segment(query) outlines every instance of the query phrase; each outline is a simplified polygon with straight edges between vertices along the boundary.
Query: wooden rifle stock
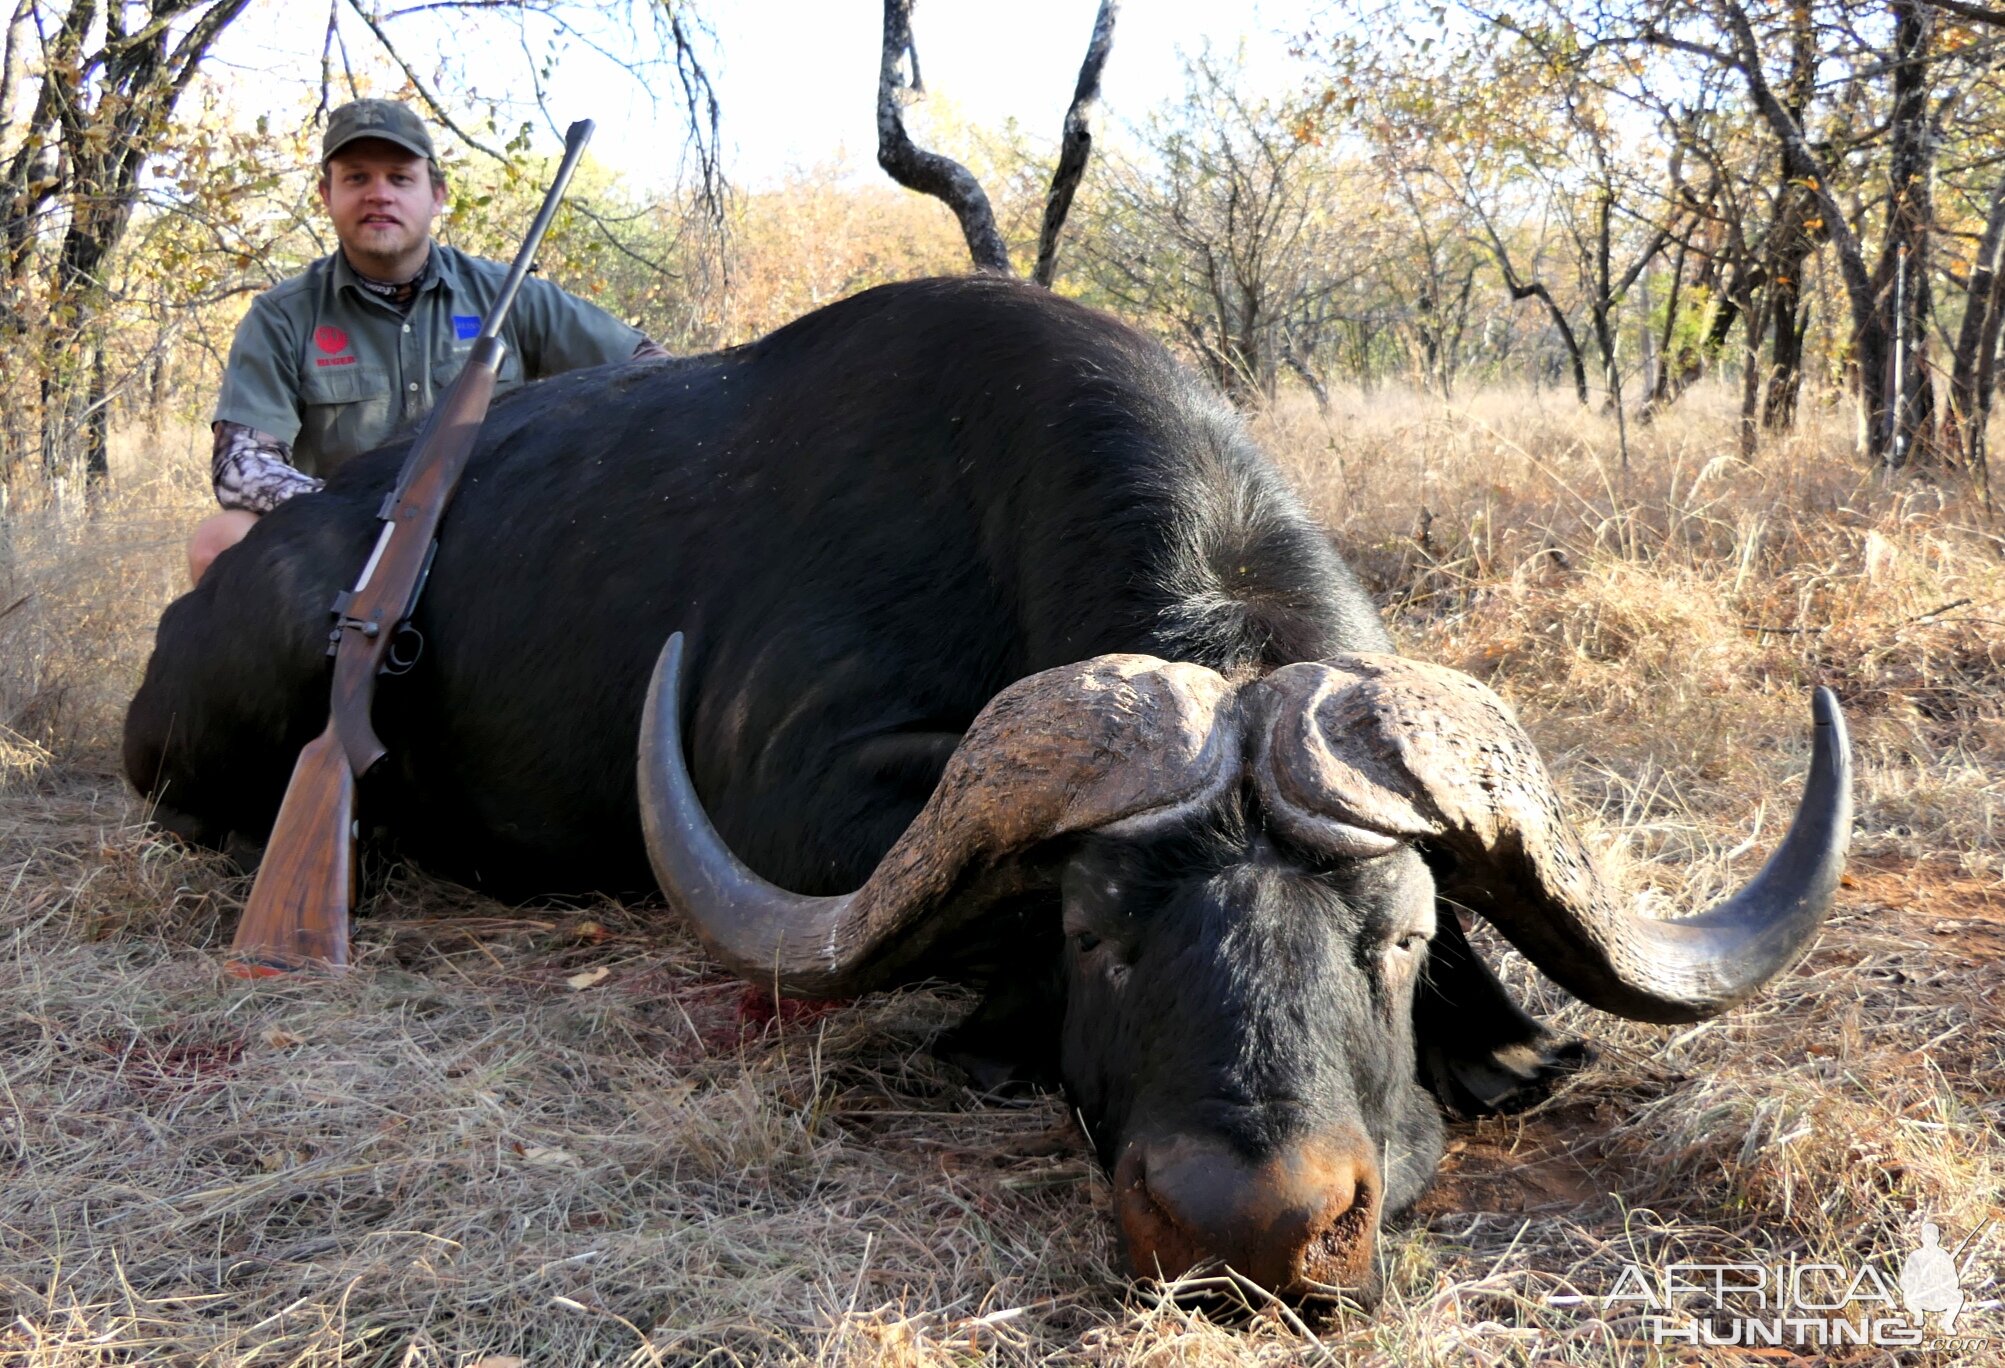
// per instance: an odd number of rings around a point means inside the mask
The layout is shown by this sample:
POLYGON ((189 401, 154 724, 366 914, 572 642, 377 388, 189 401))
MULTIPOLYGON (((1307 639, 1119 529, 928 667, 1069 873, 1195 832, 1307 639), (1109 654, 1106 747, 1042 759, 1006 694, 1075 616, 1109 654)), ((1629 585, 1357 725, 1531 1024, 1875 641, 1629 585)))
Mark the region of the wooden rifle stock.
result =
POLYGON ((315 965, 339 969, 348 963, 349 918, 356 894, 356 783, 386 755, 371 718, 377 678, 413 666, 424 642, 409 623, 435 554, 438 527, 473 450, 506 348, 498 335, 594 126, 587 119, 568 129, 564 159, 458 378, 422 427, 394 487, 379 510, 382 530, 354 588, 336 596, 329 651, 334 662, 328 727, 300 753, 225 966, 239 977, 272 976, 315 965))
POLYGON ((356 868, 353 837, 355 781, 333 720, 326 729, 300 752, 248 903, 233 942, 226 968, 238 977, 272 977, 317 963, 338 970, 348 963, 348 919, 353 903, 356 868))

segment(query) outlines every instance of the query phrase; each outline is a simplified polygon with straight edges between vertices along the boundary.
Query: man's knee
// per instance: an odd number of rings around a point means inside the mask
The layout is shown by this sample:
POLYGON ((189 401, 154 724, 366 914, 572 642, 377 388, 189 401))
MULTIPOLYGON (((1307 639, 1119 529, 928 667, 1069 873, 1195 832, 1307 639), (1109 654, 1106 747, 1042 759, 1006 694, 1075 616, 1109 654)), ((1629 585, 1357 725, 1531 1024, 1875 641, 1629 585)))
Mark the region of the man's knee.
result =
POLYGON ((258 515, 243 510, 227 509, 205 519, 198 525, 190 539, 187 550, 191 586, 198 583, 216 557, 240 540, 256 522, 258 515))

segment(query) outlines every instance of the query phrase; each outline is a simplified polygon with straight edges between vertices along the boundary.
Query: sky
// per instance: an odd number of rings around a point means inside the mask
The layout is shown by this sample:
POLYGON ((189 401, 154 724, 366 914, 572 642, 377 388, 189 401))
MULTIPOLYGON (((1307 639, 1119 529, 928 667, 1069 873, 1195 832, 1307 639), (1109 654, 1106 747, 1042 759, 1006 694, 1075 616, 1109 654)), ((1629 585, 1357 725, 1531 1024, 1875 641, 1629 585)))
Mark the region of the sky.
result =
MULTIPOLYGON (((881 53, 881 0, 745 0, 714 9, 729 166, 735 178, 751 184, 830 159, 842 148, 864 166, 874 166, 876 85, 881 53)), ((914 33, 927 90, 950 100, 972 122, 997 129, 1013 116, 1031 135, 1057 141, 1090 33, 1097 0, 1015 0, 1004 6, 966 0, 929 0, 915 8, 914 33)), ((1279 31, 1299 31, 1307 25, 1306 3, 1249 4, 1226 0, 1127 0, 1120 10, 1101 95, 1109 117, 1133 121, 1177 95, 1183 86, 1179 48, 1194 53, 1207 42, 1227 52, 1243 41, 1254 80, 1296 85, 1279 31)))
MULTIPOLYGON (((882 0, 704 0, 698 8, 716 35, 709 55, 721 103, 727 177, 751 189, 845 156, 851 166, 875 174, 875 92, 881 42, 882 0)), ((1033 136, 1056 143, 1096 12, 1098 0, 1016 0, 1000 7, 969 0, 920 0, 913 24, 926 86, 971 122, 997 129, 1013 117, 1033 136)), ((1245 49, 1250 79, 1278 92, 1300 84, 1283 37, 1306 28, 1317 0, 1125 0, 1103 82, 1103 109, 1113 128, 1141 118, 1182 90, 1180 51, 1245 49)), ((592 156, 641 185, 658 186, 673 180, 683 136, 678 91, 658 77, 654 103, 636 80, 576 42, 562 57, 544 93, 558 128, 585 116, 597 120, 592 156)), ((224 79, 267 77, 242 88, 275 103, 286 86, 301 92, 317 83, 326 10, 288 3, 258 7, 233 28, 219 51, 224 79)), ((426 33, 424 16, 398 21, 390 31, 422 74, 451 59, 474 88, 533 112, 534 85, 522 43, 498 25, 478 44, 447 28, 426 33)), ((359 56, 367 38, 349 44, 359 56)))

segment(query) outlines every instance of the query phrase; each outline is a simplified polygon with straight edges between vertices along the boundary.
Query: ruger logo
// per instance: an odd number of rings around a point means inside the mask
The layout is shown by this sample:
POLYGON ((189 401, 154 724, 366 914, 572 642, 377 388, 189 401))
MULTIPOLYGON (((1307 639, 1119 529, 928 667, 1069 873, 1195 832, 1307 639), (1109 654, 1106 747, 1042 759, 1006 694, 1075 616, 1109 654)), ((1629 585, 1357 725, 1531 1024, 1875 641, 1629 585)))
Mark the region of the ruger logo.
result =
POLYGON ((330 326, 321 326, 316 328, 314 335, 315 346, 326 355, 316 359, 316 365, 321 367, 351 365, 357 363, 353 355, 341 356, 334 355, 345 350, 349 344, 348 335, 341 329, 330 326))

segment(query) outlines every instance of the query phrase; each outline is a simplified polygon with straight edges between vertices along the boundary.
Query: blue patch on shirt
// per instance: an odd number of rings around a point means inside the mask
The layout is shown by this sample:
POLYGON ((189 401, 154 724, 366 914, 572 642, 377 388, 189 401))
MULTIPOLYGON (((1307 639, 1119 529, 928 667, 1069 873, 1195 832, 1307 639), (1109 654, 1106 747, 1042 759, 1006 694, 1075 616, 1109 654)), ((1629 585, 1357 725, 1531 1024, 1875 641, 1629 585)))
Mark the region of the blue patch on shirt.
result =
POLYGON ((467 341, 476 339, 480 333, 482 320, 479 316, 453 315, 452 320, 454 327, 456 340, 467 341))

